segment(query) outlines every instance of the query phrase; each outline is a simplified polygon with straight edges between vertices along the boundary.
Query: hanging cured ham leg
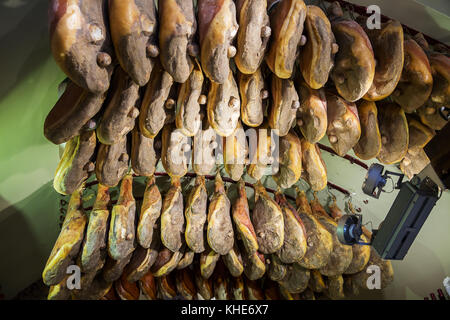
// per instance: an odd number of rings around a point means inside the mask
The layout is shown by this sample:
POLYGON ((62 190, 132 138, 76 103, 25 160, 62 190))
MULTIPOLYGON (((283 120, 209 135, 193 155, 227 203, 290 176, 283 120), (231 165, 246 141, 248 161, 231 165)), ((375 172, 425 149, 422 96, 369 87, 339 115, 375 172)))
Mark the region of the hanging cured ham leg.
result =
POLYGON ((220 84, 226 83, 230 73, 229 59, 236 55, 236 49, 232 44, 233 39, 236 37, 239 27, 236 20, 236 7, 234 1, 230 0, 198 0, 198 16, 200 44, 200 53, 202 69, 207 77, 213 82, 220 84))
POLYGON ((282 211, 280 207, 268 194, 263 185, 259 181, 255 186, 255 205, 251 217, 257 237, 259 251, 264 254, 274 253, 280 249, 284 242, 284 220, 282 211))
POLYGON ((195 136, 201 127, 201 113, 200 115, 201 104, 206 103, 206 97, 202 94, 202 90, 204 81, 204 77, 201 69, 199 63, 195 61, 194 67, 188 79, 180 87, 176 109, 176 127, 182 131, 185 136, 195 136))
POLYGON ((303 173, 303 177, 310 186, 313 191, 319 191, 324 189, 327 185, 327 171, 325 163, 322 158, 320 149, 316 144, 312 144, 308 142, 304 137, 301 140, 302 157, 303 173))
POLYGON ((109 87, 111 75, 114 67, 113 58, 114 58, 109 26, 108 19, 108 15, 107 0, 90 1, 74 0, 51 0, 49 6, 49 17, 51 50, 54 58, 59 67, 66 73, 69 78, 79 86, 95 94, 99 94, 107 91, 109 87))
POLYGON ((283 246, 278 250, 277 254, 281 261, 288 264, 293 263, 301 259, 305 254, 307 249, 306 230, 302 221, 293 207, 288 202, 282 193, 278 191, 275 196, 276 201, 280 206, 283 212, 284 228, 284 239, 283 246))
POLYGON ((132 191, 132 185, 133 179, 132 175, 128 174, 123 178, 120 188, 119 198, 116 205, 113 207, 108 238, 108 253, 111 258, 117 261, 122 260, 129 256, 135 250, 136 220, 136 203, 132 191))
POLYGON ((279 155, 279 169, 277 173, 273 176, 274 179, 281 188, 290 188, 293 184, 297 182, 301 176, 302 170, 302 158, 301 141, 292 129, 286 136, 280 138, 279 155))
POLYGON ((64 92, 58 100, 47 116, 44 123, 44 136, 50 141, 55 144, 60 144, 66 142, 75 137, 88 130, 92 130, 95 126, 96 122, 93 118, 98 114, 102 107, 104 101, 106 97, 106 93, 98 94, 91 93, 87 90, 80 87, 70 80, 64 92))
POLYGON ((401 161, 406 155, 409 143, 409 128, 405 114, 402 108, 398 105, 394 103, 381 106, 378 117, 382 143, 381 150, 377 157, 379 161, 385 164, 392 164, 401 161))
POLYGON ((241 179, 238 183, 238 190, 239 196, 235 201, 233 205, 232 211, 232 215, 235 228, 241 239, 247 253, 252 253, 257 251, 259 247, 258 246, 257 238, 252 222, 250 218, 249 208, 245 186, 245 182, 241 179))
POLYGON ((89 131, 75 137, 66 143, 63 154, 56 170, 53 185, 54 189, 59 193, 65 195, 71 194, 82 185, 83 182, 91 175, 95 168, 92 157, 93 158, 96 146, 96 138, 95 131, 89 131))
POLYGON ((64 220, 63 226, 45 266, 42 276, 43 280, 46 285, 57 285, 65 278, 67 267, 71 264, 78 254, 83 240, 87 218, 82 206, 82 196, 85 189, 83 185, 72 194, 68 207, 68 211, 64 220))
POLYGON ((263 123, 264 117, 265 102, 269 94, 265 87, 264 79, 261 70, 257 69, 254 74, 247 75, 240 73, 238 77, 239 81, 239 87, 241 99, 241 116, 243 123, 251 127, 258 127, 263 123))
POLYGON ((403 109, 406 113, 411 113, 426 103, 431 94, 433 87, 433 79, 431 67, 428 59, 422 48, 413 39, 409 39, 404 42, 404 48, 405 54, 403 70, 400 80, 393 94, 393 98, 403 109))
POLYGON ((183 196, 181 192, 181 186, 179 178, 172 178, 171 186, 164 198, 162 206, 161 217, 161 239, 164 246, 173 252, 177 252, 180 250, 183 243, 184 222, 183 201, 183 196))
POLYGON ((345 19, 343 16, 343 12, 338 2, 333 2, 328 9, 332 27, 339 49, 335 57, 335 65, 331 73, 331 77, 339 94, 346 100, 350 102, 354 102, 362 98, 368 92, 372 85, 375 74, 375 58, 371 43, 367 35, 356 21, 345 19))
POLYGON ((205 178, 202 176, 197 176, 195 182, 194 186, 191 191, 188 198, 185 210, 186 225, 185 236, 186 243, 190 249, 196 253, 202 253, 205 249, 204 227, 207 217, 207 193, 205 183, 205 178))
POLYGON ((324 89, 315 90, 310 87, 305 82, 301 81, 297 88, 300 99, 300 106, 297 112, 297 124, 305 138, 311 143, 317 143, 323 138, 326 133, 327 127, 327 101, 324 89))
POLYGON ((106 241, 109 225, 108 225, 110 214, 108 207, 110 200, 109 188, 99 184, 98 186, 96 198, 93 208, 89 215, 89 220, 87 226, 86 233, 81 252, 81 269, 85 272, 99 271, 105 263, 107 251, 107 245, 106 241))
POLYGON ((109 97, 105 104, 105 110, 102 116, 102 118, 96 130, 98 139, 102 143, 108 145, 116 143, 133 129, 135 125, 135 120, 139 114, 139 110, 136 105, 137 105, 139 97, 139 87, 120 67, 115 70, 113 78, 109 97))
POLYGON ((150 176, 152 177, 147 178, 146 187, 143 197, 142 206, 141 206, 139 219, 137 227, 137 240, 140 245, 144 248, 149 248, 152 243, 154 235, 154 229, 158 227, 156 222, 160 216, 161 212, 162 204, 162 199, 161 194, 156 183, 155 176, 150 176))
POLYGON ((368 160, 378 156, 381 150, 382 142, 378 119, 378 110, 375 102, 361 101, 358 106, 358 115, 360 119, 361 131, 361 136, 357 144, 353 147, 354 153, 360 158, 364 160, 368 160))

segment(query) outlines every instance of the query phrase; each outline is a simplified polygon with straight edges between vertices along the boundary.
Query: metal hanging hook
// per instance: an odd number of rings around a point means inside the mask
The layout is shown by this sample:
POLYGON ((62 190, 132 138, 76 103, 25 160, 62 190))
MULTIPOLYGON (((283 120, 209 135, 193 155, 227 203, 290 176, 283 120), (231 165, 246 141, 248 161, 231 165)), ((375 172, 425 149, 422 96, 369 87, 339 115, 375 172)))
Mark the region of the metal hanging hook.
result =
POLYGON ((336 197, 331 192, 329 187, 327 186, 325 190, 326 190, 328 196, 326 200, 326 205, 328 206, 333 203, 336 199, 336 197))
POLYGON ((356 210, 355 210, 352 202, 352 198, 351 195, 349 195, 345 197, 349 199, 348 200, 346 203, 346 211, 350 213, 348 214, 356 214, 356 210))
POLYGON ((330 188, 327 186, 326 191, 327 189, 327 192, 329 195, 332 201, 333 202, 335 203, 337 199, 335 195, 331 192, 330 188))
POLYGON ((313 196, 314 200, 319 201, 317 195, 318 192, 317 191, 313 191, 313 196))
POLYGON ((372 221, 369 221, 367 222, 361 226, 365 227, 370 224, 370 230, 373 230, 373 226, 372 221))

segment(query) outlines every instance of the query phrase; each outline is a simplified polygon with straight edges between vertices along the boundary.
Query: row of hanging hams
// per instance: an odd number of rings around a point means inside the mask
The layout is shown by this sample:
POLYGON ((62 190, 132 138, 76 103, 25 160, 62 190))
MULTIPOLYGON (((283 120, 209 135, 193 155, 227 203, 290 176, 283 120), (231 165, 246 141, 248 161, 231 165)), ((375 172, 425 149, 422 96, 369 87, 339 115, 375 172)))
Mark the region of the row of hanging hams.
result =
MULTIPOLYGON (((79 1, 58 0, 50 2, 50 23, 51 49, 57 63, 70 79, 62 95, 44 122, 44 134, 53 144, 67 143, 55 177, 55 189, 61 194, 71 194, 94 172, 100 182, 108 186, 117 185, 131 164, 135 173, 150 176, 160 154, 166 171, 173 176, 183 176, 191 159, 183 159, 184 152, 190 149, 208 155, 223 139, 232 137, 225 155, 227 172, 236 182, 246 172, 258 181, 267 162, 248 165, 234 161, 248 154, 247 145, 239 137, 242 131, 251 128, 276 130, 280 138, 280 156, 273 160, 281 164, 276 180, 282 188, 289 188, 303 175, 315 191, 326 186, 326 170, 316 143, 326 135, 335 152, 342 156, 352 150, 363 160, 376 158, 384 164, 400 163, 400 167, 410 178, 429 162, 422 148, 447 122, 440 116, 439 108, 448 105, 450 98, 450 64, 446 47, 430 46, 422 35, 408 36, 398 21, 386 21, 379 29, 369 30, 362 15, 355 20, 347 18, 337 1, 326 8, 307 6, 302 0, 182 1, 175 0, 79 1), (202 131, 201 147, 187 139, 198 137, 202 131), (175 149, 179 150, 181 161, 172 160, 175 149)), ((211 160, 192 167, 201 171, 215 172, 211 160)))
MULTIPOLYGON (((273 199, 260 182, 254 185, 255 194, 251 211, 244 181, 236 183, 237 197, 232 201, 219 173, 215 177, 213 194, 208 195, 204 176, 197 176, 192 187, 184 192, 179 178, 172 178, 170 187, 162 196, 154 177, 148 178, 142 201, 137 202, 133 193, 133 176, 129 173, 122 180, 117 201, 112 201, 108 186, 98 184, 95 202, 89 213, 83 207, 84 186, 76 190, 71 196, 63 226, 47 262, 42 275, 44 283, 50 286, 49 299, 101 299, 112 289, 122 299, 138 299, 141 293, 149 299, 171 299, 179 295, 186 299, 195 299, 198 292, 204 299, 238 299, 236 294, 252 299, 249 290, 258 290, 260 298, 262 288, 271 284, 280 297, 287 299, 296 298, 302 293, 310 297, 316 295, 334 299, 344 298, 344 287, 348 295, 357 293, 360 288, 367 288, 367 267, 375 265, 381 269, 381 287, 385 288, 393 279, 393 269, 389 261, 382 260, 374 250, 364 245, 344 246, 336 236, 337 219, 343 214, 334 201, 324 208, 316 197, 309 202, 304 191, 297 188, 296 204, 290 203, 279 189, 273 199), (67 267, 77 265, 81 271, 80 287, 69 291, 67 267)), ((366 243, 370 235, 366 229, 362 239, 366 243)))

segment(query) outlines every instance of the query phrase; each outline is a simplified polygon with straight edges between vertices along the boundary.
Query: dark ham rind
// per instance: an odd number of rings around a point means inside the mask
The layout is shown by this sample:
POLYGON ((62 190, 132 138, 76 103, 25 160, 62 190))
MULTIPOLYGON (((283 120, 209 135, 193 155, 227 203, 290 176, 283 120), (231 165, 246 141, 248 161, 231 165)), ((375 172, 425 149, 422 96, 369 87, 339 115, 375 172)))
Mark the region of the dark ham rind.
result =
POLYGON ((383 99, 390 95, 395 89, 401 77, 404 61, 404 35, 402 25, 397 21, 390 21, 382 25, 381 29, 377 29, 369 30, 365 28, 373 47, 375 59, 377 61, 373 83, 370 89, 364 97, 364 99, 371 101, 378 101, 383 99))
POLYGON ((363 97, 369 90, 373 82, 375 74, 375 60, 372 46, 368 37, 362 28, 356 21, 344 19, 342 11, 338 2, 334 2, 328 9, 333 32, 335 36, 339 49, 335 57, 335 65, 331 73, 331 77, 339 94, 345 99, 350 102, 356 101, 363 97))
POLYGON ((405 60, 401 77, 399 82, 395 90, 392 95, 394 101, 400 105, 406 113, 411 113, 413 112, 425 104, 431 95, 433 87, 433 78, 430 64, 426 54, 420 46, 412 39, 404 40, 404 50, 405 60))
POLYGON ((139 87, 126 73, 120 66, 115 72, 112 79, 110 93, 108 98, 106 101, 102 118, 96 130, 98 139, 101 143, 110 145, 115 143, 132 130, 135 125, 135 120, 139 114, 139 110, 136 106, 139 98, 139 87))
POLYGON ((298 47, 300 45, 303 31, 303 27, 306 16, 307 9, 303 0, 286 0, 277 4, 270 12, 270 22, 272 33, 269 48, 265 60, 272 72, 280 78, 286 79, 291 77, 294 67, 295 61, 297 57, 298 47))
POLYGON ((305 23, 305 33, 307 38, 307 42, 300 52, 299 66, 306 83, 313 89, 319 89, 325 85, 328 80, 330 72, 334 65, 334 59, 335 55, 338 50, 334 35, 332 32, 330 22, 325 14, 319 7, 310 5, 307 8, 307 13, 305 23))
POLYGON ((80 87, 70 80, 63 94, 58 100, 47 116, 44 123, 44 136, 50 141, 55 144, 60 144, 68 141, 78 135, 89 129, 94 123, 92 119, 101 109, 104 101, 106 97, 106 93, 98 94, 94 94, 80 87))
POLYGON ((256 234, 250 217, 247 196, 245 188, 245 182, 241 179, 238 184, 238 190, 239 196, 236 200, 233 205, 232 211, 232 215, 235 227, 237 232, 240 235, 245 248, 246 252, 251 253, 258 251, 258 246, 256 234))
POLYGON ((284 237, 285 237, 283 245, 277 253, 278 256, 282 262, 288 264, 293 263, 301 259, 305 255, 307 248, 306 230, 302 221, 292 206, 287 201, 287 200, 280 191, 275 194, 275 199, 282 209, 284 220, 284 237))

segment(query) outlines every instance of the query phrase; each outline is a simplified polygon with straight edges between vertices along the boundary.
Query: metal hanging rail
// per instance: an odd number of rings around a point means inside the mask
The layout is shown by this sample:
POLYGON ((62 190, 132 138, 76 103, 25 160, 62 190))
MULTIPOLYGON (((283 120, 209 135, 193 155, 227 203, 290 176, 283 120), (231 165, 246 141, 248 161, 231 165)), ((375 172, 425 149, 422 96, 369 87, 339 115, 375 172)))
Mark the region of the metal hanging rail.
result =
POLYGON ((345 159, 349 161, 350 163, 355 164, 367 170, 368 170, 369 167, 363 162, 360 160, 356 158, 346 154, 345 156, 339 156, 332 148, 319 143, 317 143, 318 147, 322 150, 330 153, 337 156, 345 159))
MULTIPOLYGON (((335 184, 328 182, 327 184, 329 188, 334 189, 346 195, 346 196, 350 195, 350 192, 343 188, 335 184)), ((98 184, 98 180, 94 180, 86 184, 86 188, 88 188, 98 184)), ((232 179, 227 177, 222 177, 222 181, 230 183, 238 183, 232 179)), ((155 172, 153 176, 170 176, 165 172, 155 172)), ((265 187, 266 191, 270 193, 274 194, 278 191, 271 188, 265 187)), ((187 172, 185 177, 195 178, 196 174, 191 172, 187 172)), ((205 179, 210 180, 214 180, 216 176, 212 175, 204 175, 205 179)), ((254 184, 245 181, 245 186, 255 189, 254 184)), ((285 197, 295 202, 296 201, 295 197, 288 195, 289 194, 284 194, 285 197)), ((142 200, 143 197, 135 197, 136 200, 142 200)), ((92 210, 92 207, 87 207, 83 210, 92 210)), ((114 200, 110 203, 115 204, 118 200, 114 200)), ((134 177, 138 177, 137 175, 133 175, 134 177)))
MULTIPOLYGON (((322 0, 330 3, 338 1, 344 11, 350 7, 355 12, 362 16, 368 17, 367 11, 367 7, 366 7, 352 3, 348 1, 342 0, 322 0)), ((428 43, 432 45, 439 44, 448 48, 450 47, 446 44, 427 35, 423 34, 428 43)), ((402 27, 410 34, 415 34, 420 33, 420 32, 413 28, 408 26, 401 23, 402 27)), ((380 13, 381 21, 382 22, 386 22, 393 19, 385 15, 381 14, 380 13)))

